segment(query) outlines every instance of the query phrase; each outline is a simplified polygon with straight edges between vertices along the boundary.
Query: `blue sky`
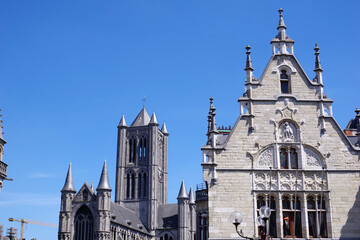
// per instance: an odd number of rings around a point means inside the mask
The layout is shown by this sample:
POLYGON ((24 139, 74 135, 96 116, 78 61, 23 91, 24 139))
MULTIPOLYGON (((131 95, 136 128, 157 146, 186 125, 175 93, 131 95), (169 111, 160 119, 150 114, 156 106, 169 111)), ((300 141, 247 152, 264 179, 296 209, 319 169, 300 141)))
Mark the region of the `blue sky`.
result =
MULTIPOLYGON (((255 76, 259 78, 271 54, 270 40, 277 34, 278 9, 283 7, 288 36, 295 40, 295 55, 310 78, 314 77, 314 44, 319 43, 326 95, 335 101, 333 105, 334 116, 342 128, 355 116, 354 109, 360 106, 360 64, 358 43, 360 42, 358 1, 303 1, 300 6, 297 1, 217 1, 211 0, 201 1, 128 1, 121 0, 93 1, 63 1, 35 0, 31 1, 0 1, 0 105, 6 141, 4 160, 8 165, 8 177, 13 178, 14 182, 5 182, 0 195, 0 223, 6 228, 13 226, 19 228, 20 224, 7 222, 8 217, 19 219, 23 218, 54 223, 58 223, 60 192, 64 182, 68 165, 72 161, 75 187, 78 191, 85 181, 97 185, 105 156, 108 163, 111 184, 114 188, 117 125, 123 113, 129 126, 141 109, 143 96, 147 95, 146 108, 150 115, 155 110, 160 125, 165 120, 170 135, 169 144, 169 201, 174 203, 183 177, 188 188, 202 182, 200 147, 206 143, 207 115, 210 95, 214 97, 218 125, 233 125, 239 113, 238 98, 242 95, 244 87, 245 46, 249 44, 252 48, 252 57, 255 76)), ((57 228, 29 225, 25 230, 25 237, 29 239, 35 237, 39 240, 57 239, 57 228)))

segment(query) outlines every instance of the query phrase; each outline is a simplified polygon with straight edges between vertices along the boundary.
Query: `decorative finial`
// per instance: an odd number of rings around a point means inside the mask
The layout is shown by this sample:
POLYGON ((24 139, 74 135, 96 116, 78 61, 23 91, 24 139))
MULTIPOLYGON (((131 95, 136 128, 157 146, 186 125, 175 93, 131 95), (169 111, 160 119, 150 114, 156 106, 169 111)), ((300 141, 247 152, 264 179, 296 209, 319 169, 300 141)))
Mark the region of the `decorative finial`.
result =
POLYGON ((317 42, 315 45, 314 51, 315 49, 315 54, 316 58, 315 61, 315 67, 314 71, 316 72, 317 71, 324 71, 321 68, 321 67, 319 56, 320 53, 319 52, 320 47, 319 49, 317 42))
POLYGON ((282 15, 283 11, 281 7, 278 11, 279 13, 279 27, 278 25, 277 29, 282 28, 286 29, 286 27, 284 23, 283 17, 283 13, 282 15))
POLYGON ((359 108, 356 108, 355 113, 358 115, 355 115, 360 117, 360 112, 359 108))
POLYGON ((254 70, 252 67, 252 63, 250 55, 251 51, 250 52, 251 47, 248 45, 244 48, 247 50, 246 53, 247 55, 246 66, 244 70, 246 71, 249 70, 254 70))

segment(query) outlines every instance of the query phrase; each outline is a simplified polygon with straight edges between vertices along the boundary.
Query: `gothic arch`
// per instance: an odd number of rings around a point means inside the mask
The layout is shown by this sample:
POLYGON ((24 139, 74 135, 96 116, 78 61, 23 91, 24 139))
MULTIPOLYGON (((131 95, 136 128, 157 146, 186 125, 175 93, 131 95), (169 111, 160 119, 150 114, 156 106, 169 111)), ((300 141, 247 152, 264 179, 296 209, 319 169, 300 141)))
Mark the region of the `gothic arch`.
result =
POLYGON ((125 181, 124 181, 126 185, 125 186, 125 199, 133 199, 135 198, 136 180, 136 172, 131 169, 127 171, 126 170, 125 177, 125 181))
POLYGON ((325 157, 315 148, 309 145, 307 145, 303 144, 304 154, 304 162, 305 162, 307 167, 314 168, 326 168, 326 166, 325 157))
POLYGON ((93 239, 94 229, 94 219, 93 215, 91 211, 86 205, 82 205, 76 212, 75 214, 74 221, 74 240, 91 240, 93 239))
POLYGON ((174 235, 173 237, 172 233, 168 232, 163 232, 160 236, 160 240, 175 240, 174 235))

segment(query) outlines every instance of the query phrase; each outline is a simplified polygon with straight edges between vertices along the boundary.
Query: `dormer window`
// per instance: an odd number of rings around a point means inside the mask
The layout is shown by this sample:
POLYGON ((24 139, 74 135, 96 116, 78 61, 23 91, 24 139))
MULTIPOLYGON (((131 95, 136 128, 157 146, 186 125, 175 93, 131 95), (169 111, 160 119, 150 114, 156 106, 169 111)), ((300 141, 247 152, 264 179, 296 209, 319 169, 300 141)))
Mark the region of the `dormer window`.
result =
POLYGON ((282 70, 280 75, 281 91, 282 94, 289 94, 290 92, 290 86, 289 77, 286 71, 287 70, 282 70))

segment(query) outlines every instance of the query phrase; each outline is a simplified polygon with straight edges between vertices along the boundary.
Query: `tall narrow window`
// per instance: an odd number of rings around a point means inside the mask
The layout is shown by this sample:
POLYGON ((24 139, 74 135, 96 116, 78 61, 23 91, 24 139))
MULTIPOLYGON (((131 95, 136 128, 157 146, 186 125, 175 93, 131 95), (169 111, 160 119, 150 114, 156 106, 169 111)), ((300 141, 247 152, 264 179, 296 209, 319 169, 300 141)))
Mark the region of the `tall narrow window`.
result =
MULTIPOLYGON (((271 214, 269 220, 269 235, 272 237, 277 237, 276 224, 276 206, 275 197, 273 196, 271 196, 270 200, 270 204, 271 214)), ((257 208, 258 216, 260 215, 259 212, 260 208, 263 206, 268 205, 269 207, 268 201, 266 201, 264 196, 258 196, 257 199, 257 208)), ((259 227, 259 237, 261 232, 259 227)))
POLYGON ((280 151, 280 165, 282 169, 288 169, 288 154, 286 149, 285 148, 281 148, 280 151))
POLYGON ((320 199, 316 200, 315 202, 315 197, 311 196, 308 196, 307 199, 308 218, 309 232, 309 236, 312 237, 327 237, 326 213, 326 210, 325 202, 324 198, 321 204, 320 199), (314 203, 316 202, 317 204, 314 203))
POLYGON ((132 151, 133 147, 133 139, 130 139, 129 142, 129 161, 131 164, 132 160, 133 150, 132 151))
POLYGON ((142 194, 143 186, 142 188, 143 181, 143 177, 142 173, 139 173, 138 176, 138 198, 144 197, 143 196, 143 192, 142 194))
POLYGON ((288 76, 286 71, 284 70, 282 70, 280 76, 281 89, 281 93, 288 94, 286 93, 290 93, 290 87, 289 80, 289 76, 288 76))
POLYGON ((136 139, 133 139, 133 143, 132 152, 133 150, 132 155, 132 162, 135 162, 136 160, 137 145, 137 143, 136 139))
POLYGON ((139 142, 139 161, 142 161, 143 159, 143 139, 141 138, 139 142))
POLYGON ((74 222, 74 240, 92 240, 93 238, 93 227, 94 223, 93 222, 93 218, 92 214, 90 210, 87 206, 84 205, 76 212, 74 222))
POLYGON ((298 167, 298 158, 297 154, 296 149, 292 148, 290 150, 290 164, 292 169, 297 169, 298 167))
POLYGON ((143 195, 141 196, 146 197, 147 193, 147 176, 145 172, 143 174, 143 180, 142 185, 143 189, 142 191, 143 195))
POLYGON ((126 179, 126 199, 130 199, 130 192, 131 190, 130 191, 131 186, 129 185, 131 185, 130 178, 130 173, 128 173, 126 179))
POLYGON ((295 148, 291 148, 287 147, 288 148, 282 147, 280 150, 279 154, 280 156, 280 165, 281 169, 289 169, 289 165, 291 169, 298 169, 298 156, 297 152, 295 148))
POLYGON ((131 175, 131 199, 134 199, 135 197, 135 185, 136 187, 135 182, 135 175, 133 172, 131 175))
POLYGON ((301 227, 301 213, 300 202, 299 197, 294 197, 284 196, 282 197, 283 217, 283 234, 285 238, 296 237, 300 237, 302 236, 301 227))
POLYGON ((143 149, 143 158, 145 162, 146 160, 146 156, 147 158, 146 154, 147 156, 146 149, 146 138, 144 138, 143 149))

